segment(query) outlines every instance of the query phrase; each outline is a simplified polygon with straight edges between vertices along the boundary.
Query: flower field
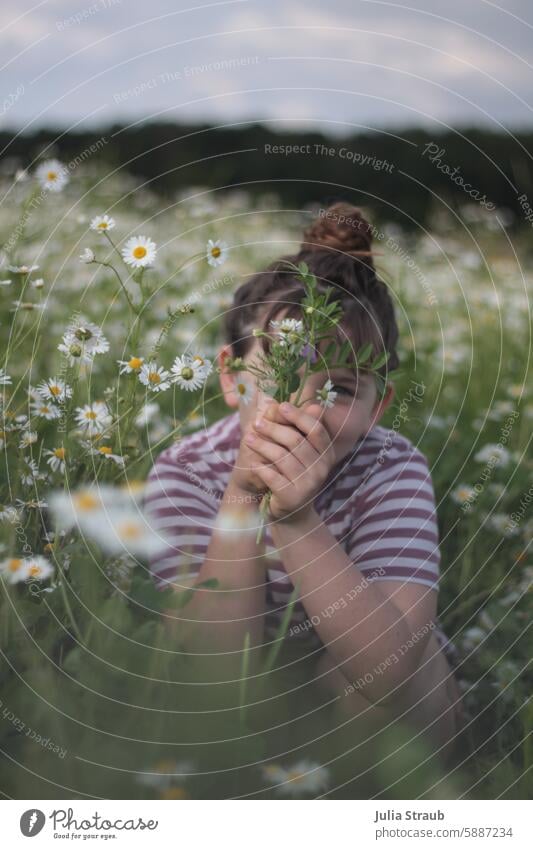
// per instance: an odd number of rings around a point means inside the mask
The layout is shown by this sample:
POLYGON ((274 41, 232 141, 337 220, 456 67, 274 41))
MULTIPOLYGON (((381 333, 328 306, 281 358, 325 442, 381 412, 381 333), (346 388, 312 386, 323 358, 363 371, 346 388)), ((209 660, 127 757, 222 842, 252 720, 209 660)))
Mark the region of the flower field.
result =
POLYGON ((228 414, 217 379, 216 354, 223 341, 220 318, 242 281, 280 255, 296 251, 302 227, 319 208, 284 211, 280 197, 267 193, 257 202, 238 188, 225 194, 192 186, 169 203, 118 171, 107 176, 89 165, 70 170, 54 159, 0 181, 1 470, 0 515, 0 748, 4 765, 2 791, 7 798, 268 798, 272 797, 381 798, 526 798, 531 795, 533 717, 530 625, 533 608, 532 510, 533 495, 531 341, 531 233, 507 231, 499 219, 472 204, 454 214, 435 214, 432 231, 411 234, 384 220, 375 223, 376 266, 393 291, 401 333, 396 399, 381 423, 408 436, 428 457, 437 498, 442 557, 439 617, 454 646, 467 721, 455 763, 445 766, 405 729, 382 735, 371 751, 344 726, 331 728, 306 664, 279 640, 278 664, 257 679, 223 682, 181 650, 179 628, 161 617, 161 610, 185 611, 191 593, 156 592, 147 569, 148 558, 163 544, 142 515, 143 484, 156 456, 174 440, 228 414))

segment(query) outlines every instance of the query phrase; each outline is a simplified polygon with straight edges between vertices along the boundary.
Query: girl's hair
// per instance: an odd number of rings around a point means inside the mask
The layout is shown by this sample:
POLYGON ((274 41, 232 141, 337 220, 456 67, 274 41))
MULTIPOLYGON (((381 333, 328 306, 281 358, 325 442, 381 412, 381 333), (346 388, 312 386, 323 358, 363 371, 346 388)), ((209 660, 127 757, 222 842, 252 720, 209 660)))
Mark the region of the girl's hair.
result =
MULTIPOLYGON (((305 262, 316 278, 319 289, 334 288, 330 295, 330 302, 337 301, 342 305, 343 315, 335 331, 340 342, 350 339, 355 353, 370 341, 375 356, 384 350, 389 351, 389 359, 379 371, 385 376, 387 372, 398 368, 399 360, 396 351, 398 332, 393 303, 386 284, 376 275, 372 253, 372 227, 365 219, 360 209, 344 202, 339 202, 322 211, 319 216, 305 232, 298 254, 280 257, 264 270, 253 275, 235 291, 232 307, 225 314, 224 326, 226 342, 231 344, 234 357, 245 357, 255 341, 252 331, 257 326, 269 332, 269 321, 282 311, 285 317, 297 317, 301 315, 300 303, 305 295, 304 286, 285 265, 287 260, 295 264, 305 262)), ((263 349, 267 350, 268 340, 260 336, 263 349)))

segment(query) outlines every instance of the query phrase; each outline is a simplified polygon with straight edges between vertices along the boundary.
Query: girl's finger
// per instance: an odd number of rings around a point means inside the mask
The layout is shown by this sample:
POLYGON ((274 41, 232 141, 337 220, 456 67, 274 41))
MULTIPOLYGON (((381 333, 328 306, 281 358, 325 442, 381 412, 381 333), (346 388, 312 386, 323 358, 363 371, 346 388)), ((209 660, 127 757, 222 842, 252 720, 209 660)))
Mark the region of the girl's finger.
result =
POLYGON ((287 448, 291 453, 304 467, 309 468, 320 458, 315 449, 306 437, 296 428, 289 425, 283 425, 271 420, 265 416, 258 422, 254 422, 254 431, 261 437, 272 441, 287 448))
POLYGON ((254 464, 253 469, 254 472, 272 492, 279 492, 290 486, 290 482, 287 478, 280 474, 278 470, 271 466, 267 466, 258 464, 254 464))
MULTIPOLYGON (((332 448, 331 439, 326 429, 314 414, 285 402, 280 405, 280 410, 290 423, 302 431, 316 451, 322 456, 332 448)), ((307 409, 315 409, 319 416, 322 410, 317 404, 307 409)))
POLYGON ((282 446, 267 439, 263 439, 255 434, 249 434, 245 439, 247 445, 260 455, 263 459, 268 460, 276 466, 279 472, 283 473, 288 479, 294 482, 305 472, 305 468, 296 457, 295 457, 282 446))

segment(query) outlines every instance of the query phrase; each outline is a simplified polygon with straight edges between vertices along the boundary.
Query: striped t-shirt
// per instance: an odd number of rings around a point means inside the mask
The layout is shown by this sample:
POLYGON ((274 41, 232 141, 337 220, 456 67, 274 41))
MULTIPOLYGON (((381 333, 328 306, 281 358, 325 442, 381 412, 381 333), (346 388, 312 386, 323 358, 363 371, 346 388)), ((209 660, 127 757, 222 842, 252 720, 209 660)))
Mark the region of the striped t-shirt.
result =
MULTIPOLYGON (((408 439, 393 430, 375 426, 356 442, 353 451, 333 467, 313 505, 318 514, 366 580, 393 580, 412 581, 434 588, 438 585, 440 554, 434 492, 426 458, 408 439)), ((180 591, 191 584, 205 557, 222 498, 239 451, 241 435, 239 412, 235 412, 170 446, 158 456, 149 474, 144 499, 144 509, 151 527, 167 539, 169 544, 149 563, 158 589, 173 586, 180 591)), ((270 531, 267 525, 264 532, 265 555, 268 559, 266 595, 266 636, 272 639, 276 635, 293 588, 273 545, 270 531)), ((296 601, 286 636, 321 644, 301 602, 296 601)), ((438 627, 440 643, 447 641, 438 627)))

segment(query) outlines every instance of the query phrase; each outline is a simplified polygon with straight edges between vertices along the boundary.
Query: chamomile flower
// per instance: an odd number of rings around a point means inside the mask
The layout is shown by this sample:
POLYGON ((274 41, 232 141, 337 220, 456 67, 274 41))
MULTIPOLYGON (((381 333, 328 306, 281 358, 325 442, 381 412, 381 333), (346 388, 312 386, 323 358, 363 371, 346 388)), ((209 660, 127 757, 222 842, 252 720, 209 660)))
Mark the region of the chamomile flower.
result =
POLYGON ((28 569, 27 560, 23 558, 10 557, 0 562, 0 573, 6 582, 10 584, 15 584, 26 579, 28 576, 28 569))
POLYGON ((97 353, 106 353, 109 349, 109 343, 99 327, 82 316, 78 316, 68 327, 63 336, 62 342, 57 349, 66 355, 70 365, 80 362, 91 363, 97 353))
POLYGON ((19 266, 11 265, 8 266, 8 271, 15 274, 26 275, 31 274, 33 271, 38 270, 39 266, 37 265, 28 265, 24 264, 19 266))
POLYGON ((6 374, 3 368, 0 368, 0 386, 3 385, 7 385, 11 384, 12 380, 10 376, 6 374))
POLYGON ((215 267, 222 265, 226 261, 228 252, 228 246, 226 242, 219 240, 214 241, 209 238, 206 248, 206 255, 207 261, 210 266, 215 267))
POLYGON ((143 268, 152 266, 155 260, 157 250, 156 245, 149 237, 141 236, 136 236, 129 239, 126 243, 121 252, 124 262, 129 265, 135 268, 143 268))
POLYGON ((33 415, 43 418, 50 421, 61 417, 61 410, 55 405, 45 401, 42 399, 36 400, 30 404, 30 408, 33 415))
POLYGON ((511 455, 509 451, 500 444, 486 444, 474 457, 474 461, 485 463, 491 463, 491 465, 500 465, 503 467, 507 466, 511 459, 511 455))
POLYGON ((120 374, 128 374, 134 372, 139 372, 144 362, 144 358, 132 355, 129 360, 125 361, 118 360, 117 362, 121 367, 119 371, 120 374))
POLYGON ((328 379, 322 388, 316 392, 316 397, 318 401, 320 401, 321 406, 328 408, 333 407, 338 393, 332 389, 333 385, 331 379, 328 379))
POLYGON ((79 259, 82 264, 89 264, 95 261, 95 255, 93 251, 89 248, 85 248, 79 256, 79 259))
POLYGON ((487 527, 504 537, 511 537, 518 534, 518 528, 513 524, 510 516, 503 513, 492 513, 487 519, 487 527))
POLYGON ((72 388, 62 380, 54 377, 42 381, 37 388, 37 391, 42 398, 46 401, 53 401, 61 403, 72 397, 72 388))
POLYGON ((471 503, 476 499, 478 494, 473 486, 468 485, 470 484, 461 483, 451 492, 451 499, 456 503, 460 505, 471 503))
POLYGON ((54 192, 60 192, 68 182, 69 178, 67 171, 64 165, 57 160, 51 159, 40 164, 35 171, 35 175, 42 189, 54 192))
POLYGON ((102 215, 97 215, 91 220, 90 225, 91 230, 101 233, 107 232, 111 230, 115 227, 115 220, 111 217, 106 214, 102 215))
POLYGON ((254 393, 254 388, 250 380, 243 377, 238 377, 234 387, 240 404, 248 405, 251 401, 254 393))
POLYGON ((104 459, 110 460, 116 463, 118 466, 123 468, 125 464, 125 461, 123 457, 119 455, 113 453, 111 446, 106 445, 102 445, 96 448, 90 447, 90 453, 94 456, 98 456, 104 459))
POLYGON ((38 555, 27 559, 26 563, 27 573, 27 578, 33 580, 43 581, 50 577, 54 573, 54 569, 51 563, 43 556, 38 555))
POLYGON ((2 287, 6 287, 12 285, 12 280, 10 279, 3 279, 5 280, 0 280, 0 286, 2 287))
POLYGON ((305 759, 295 764, 290 768, 274 764, 262 767, 263 776, 270 785, 277 785, 276 789, 279 794, 290 796, 314 795, 327 789, 329 781, 329 771, 321 765, 305 759))
POLYGON ((122 554, 126 553, 146 559, 165 550, 168 544, 161 531, 155 532, 138 509, 134 510, 121 507, 111 507, 105 511, 93 512, 86 514, 83 520, 83 532, 94 539, 104 551, 110 554, 122 554))
POLYGON ((93 403, 76 408, 76 423, 90 436, 96 435, 102 432, 111 424, 112 420, 108 407, 103 401, 95 401, 93 403))
POLYGON ((39 290, 43 288, 45 284, 45 282, 43 278, 40 278, 36 279, 31 282, 31 286, 36 289, 39 290))
MULTIPOLYGON (((51 493, 49 497, 49 505, 55 522, 61 530, 68 531, 77 524, 82 528, 86 516, 93 514, 99 514, 111 508, 113 504, 121 504, 124 500, 119 490, 111 485, 100 484, 81 488, 75 491, 67 491, 59 490, 51 493)), ((131 503, 131 499, 127 500, 131 503)))
POLYGON ((205 377, 209 376, 212 371, 213 367, 211 360, 203 357, 199 354, 194 354, 196 355, 192 355, 192 360, 195 366, 203 371, 205 377))
POLYGON ((275 330, 278 335, 280 344, 292 344, 303 343, 303 332, 304 330, 302 320, 291 318, 284 318, 280 320, 271 320, 270 323, 271 327, 275 330))
POLYGON ((201 388, 207 378, 207 374, 202 364, 203 361, 199 357, 194 359, 189 355, 185 355, 176 357, 171 368, 174 382, 178 385, 180 389, 191 391, 201 388))
POLYGON ((21 483, 26 486, 30 486, 34 484, 35 481, 44 480, 47 476, 39 471, 36 461, 32 458, 24 457, 22 465, 19 471, 19 475, 21 483))
POLYGON ((38 437, 37 433, 34 431, 25 431, 21 434, 21 438, 19 444, 19 448, 28 448, 32 444, 33 444, 37 441, 38 437))
POLYGON ((64 473, 65 469, 65 463, 66 449, 63 447, 59 447, 51 450, 47 449, 43 452, 48 458, 46 462, 51 467, 52 471, 57 472, 64 473))
POLYGON ((170 388, 170 373, 153 361, 146 364, 143 364, 139 372, 139 381, 154 392, 159 392, 164 391, 170 388))
POLYGON ((15 507, 11 505, 0 505, 0 521, 9 523, 10 524, 14 524, 19 522, 21 517, 20 511, 15 507))

